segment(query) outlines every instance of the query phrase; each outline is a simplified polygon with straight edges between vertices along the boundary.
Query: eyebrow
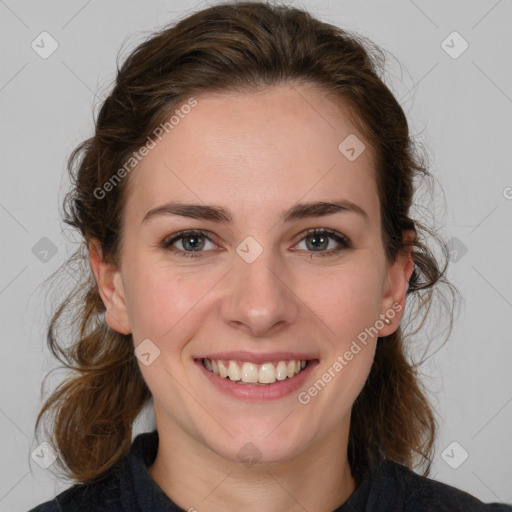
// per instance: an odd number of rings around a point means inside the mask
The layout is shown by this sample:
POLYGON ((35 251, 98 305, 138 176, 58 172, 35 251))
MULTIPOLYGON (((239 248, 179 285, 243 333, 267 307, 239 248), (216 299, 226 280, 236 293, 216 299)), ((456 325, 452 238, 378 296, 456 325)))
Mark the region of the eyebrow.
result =
MULTIPOLYGON (((170 202, 154 208, 147 212, 142 220, 142 224, 153 218, 164 215, 172 215, 203 220, 208 220, 221 223, 229 224, 233 222, 233 216, 230 211, 220 206, 170 202)), ((280 222, 290 222, 306 218, 319 217, 341 213, 350 212, 358 214, 364 219, 367 224, 370 224, 370 218, 366 211, 356 204, 348 200, 343 199, 332 202, 314 202, 300 203, 293 206, 288 210, 283 212, 280 217, 280 222)))

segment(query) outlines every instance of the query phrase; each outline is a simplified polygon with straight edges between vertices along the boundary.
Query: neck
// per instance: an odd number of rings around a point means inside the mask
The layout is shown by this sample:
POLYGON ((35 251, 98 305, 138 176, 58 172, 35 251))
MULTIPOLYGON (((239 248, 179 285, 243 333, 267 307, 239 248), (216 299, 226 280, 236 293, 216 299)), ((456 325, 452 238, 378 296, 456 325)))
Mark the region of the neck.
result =
POLYGON ((348 428, 336 438, 324 439, 292 459, 282 463, 249 466, 227 460, 186 434, 176 426, 160 428, 157 421, 159 436, 159 448, 154 464, 148 468, 151 476, 170 499, 186 511, 219 512, 229 510, 288 512, 311 510, 318 512, 331 512, 343 504, 355 490, 357 484, 351 473, 347 458, 348 428))

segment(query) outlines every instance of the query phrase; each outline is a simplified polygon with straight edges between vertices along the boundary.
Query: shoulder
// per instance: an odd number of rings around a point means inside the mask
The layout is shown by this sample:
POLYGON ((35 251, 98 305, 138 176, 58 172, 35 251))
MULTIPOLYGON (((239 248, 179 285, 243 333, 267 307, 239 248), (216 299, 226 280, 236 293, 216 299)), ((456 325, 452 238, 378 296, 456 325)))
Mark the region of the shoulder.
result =
POLYGON ((512 512, 512 505, 493 503, 487 504, 466 492, 441 482, 436 481, 418 474, 403 465, 388 460, 383 463, 381 476, 390 483, 392 481, 391 487, 397 495, 402 497, 402 510, 406 512, 498 512, 512 512))
POLYGON ((58 504, 55 499, 50 501, 49 501, 39 505, 34 508, 33 508, 28 512, 61 512, 61 510, 58 504))
POLYGON ((76 484, 62 492, 53 499, 37 506, 28 512, 71 512, 87 510, 93 510, 96 512, 115 512, 123 510, 121 499, 120 487, 115 475, 110 474, 100 480, 86 484, 76 484))
POLYGON ((41 504, 28 512, 76 512, 81 511, 108 512, 123 512, 140 509, 141 503, 145 506, 163 503, 167 506, 171 502, 151 478, 146 466, 153 462, 158 448, 158 435, 156 430, 152 432, 141 433, 133 440, 130 452, 99 478, 84 484, 76 484, 61 493, 52 500, 41 504))

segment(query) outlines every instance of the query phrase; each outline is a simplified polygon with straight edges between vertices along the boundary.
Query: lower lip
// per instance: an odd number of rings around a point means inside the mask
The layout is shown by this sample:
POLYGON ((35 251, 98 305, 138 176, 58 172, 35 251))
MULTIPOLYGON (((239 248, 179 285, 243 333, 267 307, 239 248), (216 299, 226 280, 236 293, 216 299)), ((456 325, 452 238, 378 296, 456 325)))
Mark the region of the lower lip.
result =
POLYGON ((273 384, 262 386, 247 384, 238 384, 230 379, 221 377, 205 368, 201 359, 195 361, 201 372, 216 388, 228 395, 238 399, 253 401, 257 401, 276 400, 287 396, 297 391, 304 383, 318 361, 308 361, 306 368, 292 378, 287 378, 281 381, 276 380, 273 384))

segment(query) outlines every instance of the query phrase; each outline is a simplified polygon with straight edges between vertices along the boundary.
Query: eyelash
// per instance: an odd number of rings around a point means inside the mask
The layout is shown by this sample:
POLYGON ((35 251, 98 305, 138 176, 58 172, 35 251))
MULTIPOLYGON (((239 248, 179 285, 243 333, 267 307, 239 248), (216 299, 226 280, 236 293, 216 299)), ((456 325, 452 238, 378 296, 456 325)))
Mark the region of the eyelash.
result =
MULTIPOLYGON (((339 245, 338 247, 329 251, 306 251, 311 253, 311 258, 314 255, 322 257, 326 257, 335 255, 344 250, 352 247, 351 241, 346 237, 332 230, 326 229, 313 228, 304 232, 302 237, 298 243, 311 236, 325 235, 330 238, 336 241, 339 245)), ((172 245, 176 242, 184 238, 197 236, 202 237, 211 242, 214 243, 206 234, 204 231, 198 230, 187 230, 163 239, 160 245, 163 249, 170 250, 176 255, 185 258, 194 258, 201 257, 201 252, 209 252, 207 251, 195 251, 173 250, 172 245)))

